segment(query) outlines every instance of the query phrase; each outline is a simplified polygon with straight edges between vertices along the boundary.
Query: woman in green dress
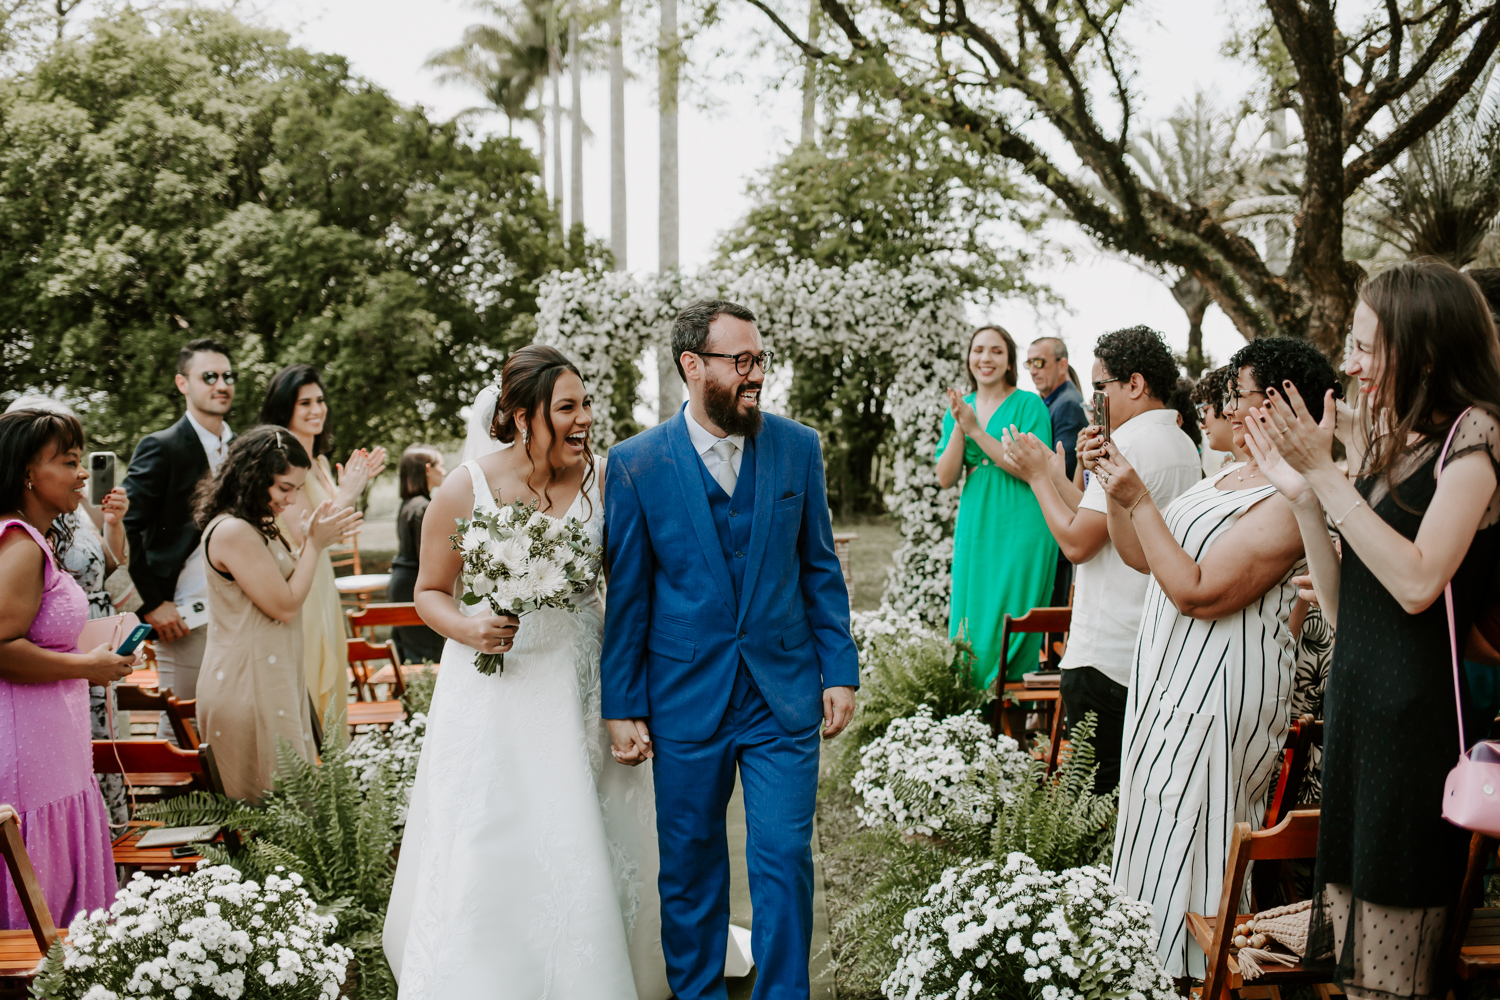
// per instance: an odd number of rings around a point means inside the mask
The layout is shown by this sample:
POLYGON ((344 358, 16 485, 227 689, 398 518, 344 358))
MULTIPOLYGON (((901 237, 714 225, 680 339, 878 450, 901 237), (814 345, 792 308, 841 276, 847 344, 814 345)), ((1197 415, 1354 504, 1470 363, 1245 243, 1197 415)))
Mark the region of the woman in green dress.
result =
MULTIPOLYGON (((955 531, 950 612, 950 637, 964 633, 978 658, 973 683, 982 690, 993 684, 1001 665, 1000 636, 1004 614, 1020 617, 1033 607, 1048 605, 1052 593, 1058 549, 1029 485, 1006 472, 998 465, 1003 428, 1033 433, 1051 448, 1053 438, 1049 412, 1039 395, 1017 388, 1017 350, 1013 338, 999 326, 987 326, 973 333, 965 366, 971 392, 966 397, 951 389, 936 455, 939 484, 946 488, 964 478, 955 531)), ((1040 639, 1039 634, 1015 636, 1005 659, 1007 681, 1037 668, 1040 639)))

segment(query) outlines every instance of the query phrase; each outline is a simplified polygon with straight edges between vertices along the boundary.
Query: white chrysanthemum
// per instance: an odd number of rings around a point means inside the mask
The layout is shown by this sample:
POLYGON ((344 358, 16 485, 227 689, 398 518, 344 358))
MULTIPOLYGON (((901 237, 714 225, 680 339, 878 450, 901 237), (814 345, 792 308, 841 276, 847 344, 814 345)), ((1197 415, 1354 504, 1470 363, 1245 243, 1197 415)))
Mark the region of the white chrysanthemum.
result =
POLYGON ((526 573, 530 555, 530 548, 525 539, 518 535, 495 545, 490 554, 493 559, 516 577, 526 573))
POLYGON ((544 600, 561 596, 568 589, 568 580, 565 572, 558 564, 549 559, 542 558, 532 561, 527 576, 535 595, 534 600, 544 600))

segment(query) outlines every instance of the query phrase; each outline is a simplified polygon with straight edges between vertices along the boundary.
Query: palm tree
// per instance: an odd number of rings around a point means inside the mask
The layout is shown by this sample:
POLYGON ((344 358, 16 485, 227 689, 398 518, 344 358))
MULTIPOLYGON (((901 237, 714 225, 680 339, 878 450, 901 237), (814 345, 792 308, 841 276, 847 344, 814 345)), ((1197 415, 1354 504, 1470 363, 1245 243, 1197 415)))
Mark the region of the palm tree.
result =
MULTIPOLYGON (((1245 115, 1221 111, 1211 96, 1199 90, 1190 102, 1184 102, 1172 117, 1134 140, 1127 150, 1148 185, 1177 203, 1205 209, 1217 220, 1224 220, 1236 197, 1246 191, 1246 175, 1254 160, 1237 142, 1237 136, 1245 115)), ((1190 321, 1186 366, 1189 375, 1196 378, 1204 369, 1202 322, 1212 299, 1204 285, 1191 272, 1167 273, 1165 278, 1174 297, 1190 321)))

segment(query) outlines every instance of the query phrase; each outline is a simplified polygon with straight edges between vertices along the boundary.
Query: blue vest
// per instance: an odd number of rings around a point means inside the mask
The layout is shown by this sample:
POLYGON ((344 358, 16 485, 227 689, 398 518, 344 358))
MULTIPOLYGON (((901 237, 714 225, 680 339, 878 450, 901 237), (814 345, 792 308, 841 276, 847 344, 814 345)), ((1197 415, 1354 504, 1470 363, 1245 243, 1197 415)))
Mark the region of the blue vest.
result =
POLYGON ((711 515, 716 527, 726 565, 729 569, 737 603, 741 596, 750 539, 755 497, 755 447, 752 439, 746 439, 734 496, 728 496, 720 485, 709 473, 701 457, 699 465, 707 496, 711 515))

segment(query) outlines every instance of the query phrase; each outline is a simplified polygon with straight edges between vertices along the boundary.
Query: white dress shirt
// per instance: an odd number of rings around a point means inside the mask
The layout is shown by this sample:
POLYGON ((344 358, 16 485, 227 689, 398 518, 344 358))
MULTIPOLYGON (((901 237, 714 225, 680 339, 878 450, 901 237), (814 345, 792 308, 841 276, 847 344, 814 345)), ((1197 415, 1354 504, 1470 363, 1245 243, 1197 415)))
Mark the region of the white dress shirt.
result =
MULTIPOLYGON (((195 600, 207 598, 206 570, 201 545, 190 554, 179 575, 174 595, 174 603, 180 606, 195 600)), ((227 457, 227 448, 234 435, 227 422, 221 425, 221 433, 217 436, 207 429, 193 417, 191 411, 187 412, 187 418, 203 447, 207 457, 211 475, 227 457)))
MULTIPOLYGON (((720 441, 726 438, 715 435, 696 421, 691 412, 691 404, 683 408, 690 441, 711 475, 717 480, 721 460, 713 448, 720 441)), ((742 464, 745 439, 743 435, 728 435, 726 439, 735 445, 735 451, 730 461, 736 479, 742 464)))

